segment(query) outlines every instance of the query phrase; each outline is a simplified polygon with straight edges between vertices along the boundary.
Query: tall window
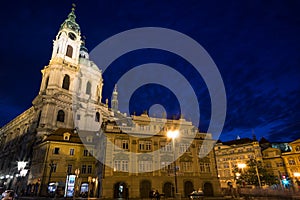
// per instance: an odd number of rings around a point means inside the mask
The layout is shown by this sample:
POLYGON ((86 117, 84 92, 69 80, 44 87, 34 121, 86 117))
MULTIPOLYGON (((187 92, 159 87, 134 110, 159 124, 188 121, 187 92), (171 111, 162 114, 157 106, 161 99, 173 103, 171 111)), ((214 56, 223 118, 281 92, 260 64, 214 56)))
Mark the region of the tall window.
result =
POLYGON ((96 122, 100 122, 100 113, 98 112, 96 112, 95 119, 96 122))
POLYGON ((57 166, 57 164, 52 164, 52 172, 56 172, 57 166))
POLYGON ((60 148, 56 147, 56 149, 55 147, 53 153, 55 154, 59 154, 60 148))
POLYGON ((91 84, 88 80, 86 87, 86 94, 90 95, 91 93, 91 84))
POLYGON ((47 89, 49 81, 49 75, 46 79, 45 84, 45 89, 47 89))
POLYGON ((70 80, 70 79, 69 75, 65 75, 63 81, 62 88, 68 90, 69 90, 70 80))
POLYGON ((87 149, 84 149, 83 156, 88 156, 89 153, 87 149))
POLYGON ((90 174, 92 173, 92 165, 88 165, 87 169, 87 173, 90 174))
POLYGON ((65 114, 63 110, 59 110, 57 116, 57 121, 62 122, 64 122, 65 114))
POLYGON ((67 170, 68 175, 69 174, 72 173, 72 165, 68 165, 67 170))
POLYGON ((67 48, 66 56, 70 57, 71 59, 72 57, 73 51, 73 47, 70 45, 68 45, 67 48))
POLYGON ((181 162, 181 167, 182 171, 187 172, 191 172, 192 170, 192 162, 181 162))
POLYGON ((81 173, 84 174, 86 173, 86 165, 82 165, 81 173))
POLYGON ((74 148, 71 148, 70 151, 70 155, 74 155, 74 148))

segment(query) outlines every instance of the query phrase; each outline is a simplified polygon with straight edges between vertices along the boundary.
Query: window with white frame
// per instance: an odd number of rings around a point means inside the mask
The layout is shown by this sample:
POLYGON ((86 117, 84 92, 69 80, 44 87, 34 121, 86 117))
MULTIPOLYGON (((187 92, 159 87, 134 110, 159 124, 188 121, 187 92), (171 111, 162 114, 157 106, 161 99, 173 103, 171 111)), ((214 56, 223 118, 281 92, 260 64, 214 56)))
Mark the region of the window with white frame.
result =
POLYGON ((128 160, 115 160, 114 163, 114 171, 117 171, 128 172, 128 160))
POLYGON ((169 141, 169 143, 165 142, 160 142, 160 151, 163 152, 172 152, 172 145, 169 141))
POLYGON ((181 164, 181 170, 185 172, 192 172, 192 162, 183 162, 179 163, 181 164))
POLYGON ((145 161, 141 160, 138 162, 138 168, 139 172, 151 172, 152 170, 152 161, 147 161, 149 160, 145 161))
POLYGON ((190 152, 190 147, 189 149, 190 144, 186 143, 182 143, 179 145, 179 149, 180 153, 189 152, 190 152))

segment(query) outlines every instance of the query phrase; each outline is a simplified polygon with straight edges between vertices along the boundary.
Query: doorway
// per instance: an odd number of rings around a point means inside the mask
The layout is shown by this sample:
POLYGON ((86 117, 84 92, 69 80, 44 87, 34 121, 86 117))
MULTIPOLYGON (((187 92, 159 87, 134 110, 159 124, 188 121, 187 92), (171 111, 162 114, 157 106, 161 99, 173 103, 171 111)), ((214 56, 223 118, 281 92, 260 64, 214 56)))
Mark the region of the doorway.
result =
POLYGON ((151 182, 147 180, 143 180, 142 182, 141 180, 140 187, 140 198, 149 198, 149 194, 151 190, 151 182))
POLYGON ((129 196, 128 187, 126 183, 124 182, 117 182, 114 186, 114 198, 122 198, 127 199, 129 196))

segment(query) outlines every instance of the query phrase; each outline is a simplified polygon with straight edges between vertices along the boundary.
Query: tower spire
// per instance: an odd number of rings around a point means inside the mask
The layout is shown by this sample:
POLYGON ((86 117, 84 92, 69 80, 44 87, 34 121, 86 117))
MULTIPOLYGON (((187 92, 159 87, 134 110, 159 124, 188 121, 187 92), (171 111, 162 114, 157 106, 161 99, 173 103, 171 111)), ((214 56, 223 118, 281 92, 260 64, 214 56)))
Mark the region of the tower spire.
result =
POLYGON ((115 85, 112 97, 111 106, 111 107, 114 112, 118 111, 118 98, 117 85, 115 85))

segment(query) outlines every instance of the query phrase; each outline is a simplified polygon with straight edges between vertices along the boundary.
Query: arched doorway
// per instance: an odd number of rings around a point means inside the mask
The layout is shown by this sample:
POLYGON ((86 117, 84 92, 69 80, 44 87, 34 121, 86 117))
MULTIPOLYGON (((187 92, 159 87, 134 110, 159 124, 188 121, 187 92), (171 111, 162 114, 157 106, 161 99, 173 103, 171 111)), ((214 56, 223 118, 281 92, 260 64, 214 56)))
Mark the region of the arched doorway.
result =
POLYGON ((193 183, 190 181, 186 181, 184 184, 184 191, 185 197, 188 197, 189 194, 193 192, 194 188, 193 183))
POLYGON ((163 193, 164 193, 166 198, 171 197, 175 196, 174 195, 174 187, 172 183, 168 182, 166 182, 163 187, 163 193))
POLYGON ((149 198, 149 194, 151 190, 151 182, 147 180, 144 180, 140 182, 140 198, 149 198))
POLYGON ((203 187, 203 192, 205 196, 213 196, 213 187, 211 183, 210 182, 206 182, 203 187))
POLYGON ((116 198, 125 198, 125 199, 129 197, 128 188, 126 183, 124 182, 116 182, 118 183, 114 184, 114 192, 113 197, 116 198))

